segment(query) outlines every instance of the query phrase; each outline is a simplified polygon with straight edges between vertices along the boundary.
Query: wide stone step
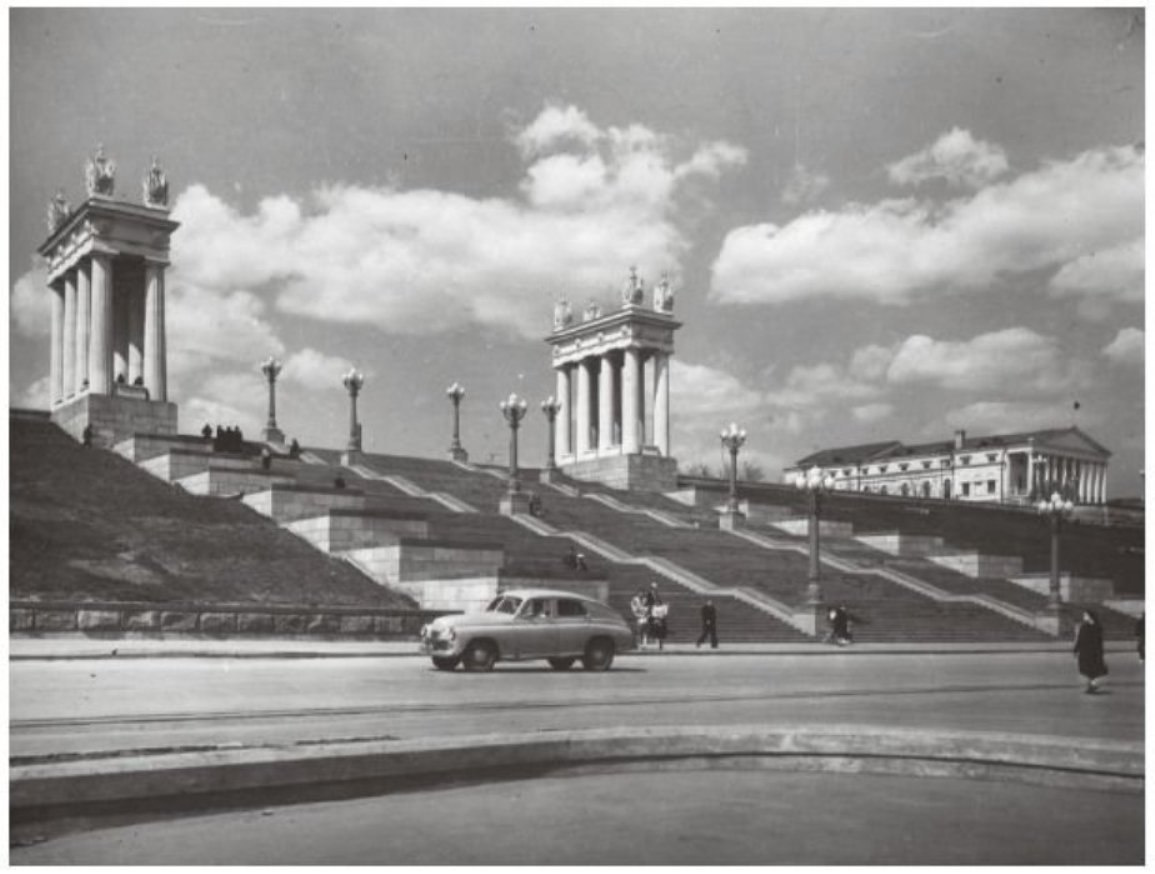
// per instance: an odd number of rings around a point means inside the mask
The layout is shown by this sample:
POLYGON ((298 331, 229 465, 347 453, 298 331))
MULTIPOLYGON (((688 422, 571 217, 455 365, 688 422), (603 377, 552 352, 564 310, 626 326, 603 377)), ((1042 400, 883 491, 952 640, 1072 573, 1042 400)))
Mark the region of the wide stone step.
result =
POLYGON ((242 497, 246 499, 251 493, 264 491, 277 484, 288 484, 293 482, 292 476, 252 469, 250 464, 249 469, 232 469, 225 467, 210 466, 207 470, 178 479, 176 483, 190 493, 218 497, 242 497))
POLYGON ((385 510, 335 510, 320 516, 298 519, 285 523, 284 528, 324 551, 332 553, 396 544, 403 538, 427 538, 429 534, 429 525, 426 518, 385 510))
POLYGON ((1023 574, 1022 557, 991 555, 979 552, 966 552, 953 554, 927 556, 930 561, 970 577, 1009 578, 1023 574))

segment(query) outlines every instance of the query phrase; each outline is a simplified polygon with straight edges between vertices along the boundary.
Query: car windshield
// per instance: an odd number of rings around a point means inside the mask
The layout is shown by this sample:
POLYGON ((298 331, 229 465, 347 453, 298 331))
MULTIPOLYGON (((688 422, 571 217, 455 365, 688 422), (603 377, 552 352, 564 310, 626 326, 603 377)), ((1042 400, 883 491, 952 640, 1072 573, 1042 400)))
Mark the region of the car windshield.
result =
POLYGON ((486 608, 486 612, 497 612, 511 614, 516 613, 522 602, 522 599, 514 596, 498 596, 489 603, 486 608))

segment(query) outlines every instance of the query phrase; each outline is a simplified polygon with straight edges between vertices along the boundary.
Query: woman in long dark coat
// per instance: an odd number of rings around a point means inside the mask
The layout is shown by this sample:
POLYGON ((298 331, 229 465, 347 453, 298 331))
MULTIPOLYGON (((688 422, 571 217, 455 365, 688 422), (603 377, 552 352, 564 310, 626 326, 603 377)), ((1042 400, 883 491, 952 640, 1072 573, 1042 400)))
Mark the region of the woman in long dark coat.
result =
POLYGON ((1109 673, 1105 663, 1102 628, 1095 613, 1090 610, 1084 610, 1083 619, 1078 625, 1073 649, 1077 659, 1079 673, 1087 680, 1086 694, 1093 694, 1097 689, 1097 680, 1109 673))

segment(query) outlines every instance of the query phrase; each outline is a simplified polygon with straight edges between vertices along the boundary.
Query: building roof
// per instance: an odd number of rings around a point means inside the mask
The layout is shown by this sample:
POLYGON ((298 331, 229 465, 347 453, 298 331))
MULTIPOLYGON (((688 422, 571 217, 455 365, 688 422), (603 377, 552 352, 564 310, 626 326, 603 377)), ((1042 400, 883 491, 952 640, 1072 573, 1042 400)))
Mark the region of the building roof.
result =
MULTIPOLYGON (((826 449, 816 452, 797 461, 794 466, 800 467, 851 465, 886 459, 935 455, 946 455, 956 450, 954 439, 909 445, 897 441, 892 441, 826 449)), ((964 438, 961 450, 977 450, 1021 446, 1032 441, 1041 445, 1053 442, 1058 438, 1074 436, 1083 441, 1090 447, 1106 456, 1110 456, 1111 452, 1076 427, 1067 427, 1017 433, 964 438)))

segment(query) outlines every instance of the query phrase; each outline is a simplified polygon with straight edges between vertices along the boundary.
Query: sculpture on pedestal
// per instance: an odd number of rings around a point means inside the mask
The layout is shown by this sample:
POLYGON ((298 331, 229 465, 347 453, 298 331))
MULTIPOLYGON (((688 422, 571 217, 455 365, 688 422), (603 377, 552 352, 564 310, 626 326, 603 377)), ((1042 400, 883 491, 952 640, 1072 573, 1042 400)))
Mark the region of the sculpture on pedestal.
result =
POLYGON ((573 322, 574 318, 570 304, 566 298, 562 297, 555 303, 553 323, 554 330, 561 330, 570 326, 573 322))
POLYGON ((587 304, 583 314, 583 321, 591 321, 600 318, 602 314, 600 305, 595 301, 591 299, 587 304))
POLYGON ((631 266, 629 278, 627 279, 622 288, 622 302, 623 306, 632 305, 641 305, 644 299, 644 283, 638 275, 636 267, 631 266))
POLYGON ((105 156, 103 145, 98 145, 96 152, 87 162, 85 172, 87 193, 91 197, 95 196, 112 197, 115 189, 115 162, 105 156))
POLYGON ((167 207, 168 201, 168 184, 166 176, 159 166, 157 157, 153 155, 151 168, 142 180, 142 192, 144 205, 152 207, 167 207))
POLYGON ((673 313, 674 294, 669 282, 667 273, 663 273, 661 280, 654 288, 653 301, 653 306, 656 311, 666 313, 673 313))
POLYGON ((54 197, 49 202, 47 216, 47 225, 50 234, 54 233, 68 218, 71 215, 72 209, 65 196, 63 190, 58 190, 54 197))

